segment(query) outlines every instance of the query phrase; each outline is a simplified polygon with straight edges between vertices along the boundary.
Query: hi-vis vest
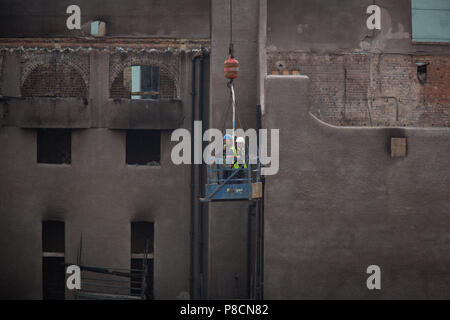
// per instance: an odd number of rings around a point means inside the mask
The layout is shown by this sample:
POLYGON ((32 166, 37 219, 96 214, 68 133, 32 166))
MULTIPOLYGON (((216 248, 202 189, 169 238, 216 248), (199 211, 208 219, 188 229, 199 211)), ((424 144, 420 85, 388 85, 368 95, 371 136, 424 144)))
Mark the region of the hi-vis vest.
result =
POLYGON ((239 152, 242 159, 242 165, 243 163, 245 170, 247 167, 245 160, 245 146, 244 149, 241 148, 237 150, 235 149, 237 148, 233 147, 233 152, 236 158, 236 160, 233 167, 236 169, 238 169, 240 164, 237 158, 239 152))
MULTIPOLYGON (((243 149, 236 150, 236 149, 233 145, 230 149, 233 153, 234 158, 235 158, 233 166, 234 169, 238 169, 240 164, 238 160, 237 161, 238 152, 240 151, 241 154, 240 155, 242 159, 242 165, 243 163, 245 170, 247 167, 245 160, 245 148, 243 149)), ((231 166, 231 164, 227 164, 226 161, 227 156, 228 156, 225 151, 225 158, 224 165, 229 166, 231 166)), ((226 146, 224 144, 224 150, 226 150, 226 146)))

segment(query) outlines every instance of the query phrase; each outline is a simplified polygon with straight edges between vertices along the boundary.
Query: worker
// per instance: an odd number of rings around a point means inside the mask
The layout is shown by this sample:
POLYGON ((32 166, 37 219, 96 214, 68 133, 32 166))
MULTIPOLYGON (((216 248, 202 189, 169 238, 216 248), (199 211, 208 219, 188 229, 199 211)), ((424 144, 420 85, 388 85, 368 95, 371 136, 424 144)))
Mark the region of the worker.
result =
POLYGON ((234 164, 234 168, 237 169, 241 165, 246 169, 247 167, 245 159, 246 155, 245 150, 245 139, 242 137, 238 137, 236 140, 237 146, 237 150, 235 150, 235 152, 237 160, 234 164))
POLYGON ((241 183, 245 183, 244 179, 245 179, 246 175, 245 174, 245 170, 242 170, 242 168, 246 169, 247 167, 246 161, 245 140, 243 137, 239 137, 236 139, 237 147, 234 151, 236 157, 236 161, 233 166, 235 170, 241 168, 241 170, 235 175, 236 179, 241 179, 243 180, 238 182, 241 183))
POLYGON ((226 179, 231 175, 231 171, 230 169, 232 168, 235 161, 235 150, 232 136, 229 134, 225 134, 224 137, 224 143, 223 150, 224 158, 223 167, 224 167, 222 179, 226 179))

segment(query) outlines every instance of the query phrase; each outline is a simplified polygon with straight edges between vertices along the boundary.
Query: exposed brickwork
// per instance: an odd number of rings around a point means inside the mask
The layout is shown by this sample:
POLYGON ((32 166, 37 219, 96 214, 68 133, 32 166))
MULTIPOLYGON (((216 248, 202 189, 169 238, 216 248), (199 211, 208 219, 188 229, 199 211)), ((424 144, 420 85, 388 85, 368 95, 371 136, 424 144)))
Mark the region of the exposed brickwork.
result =
POLYGON ((30 72, 40 65, 49 64, 53 64, 57 63, 66 65, 70 66, 78 72, 84 81, 87 88, 89 87, 89 71, 90 67, 89 60, 89 53, 85 52, 24 52, 21 56, 21 84, 23 85, 30 72))
POLYGON ((130 98, 130 91, 124 84, 124 80, 123 82, 124 77, 124 73, 122 70, 117 76, 111 86, 110 91, 110 97, 113 98, 130 98))
POLYGON ((323 120, 334 125, 349 126, 393 126, 446 127, 450 126, 449 112, 450 108, 450 56, 416 56, 397 54, 328 54, 288 53, 271 53, 268 57, 268 72, 278 69, 280 61, 288 71, 300 70, 300 74, 307 74, 311 80, 310 99, 313 113, 323 120), (425 84, 420 84, 417 78, 417 69, 416 62, 423 62, 428 63, 428 78, 425 84))
POLYGON ((179 99, 180 95, 179 90, 179 70, 180 58, 178 54, 172 53, 149 53, 145 52, 141 53, 129 53, 115 54, 110 56, 110 98, 130 98, 130 90, 124 86, 124 72, 125 68, 135 65, 159 66, 159 87, 160 99, 164 100, 179 99))
POLYGON ((60 63, 52 63, 38 66, 31 71, 22 86, 21 92, 23 97, 38 96, 72 97, 87 97, 87 87, 82 77, 79 72, 69 65, 60 63))

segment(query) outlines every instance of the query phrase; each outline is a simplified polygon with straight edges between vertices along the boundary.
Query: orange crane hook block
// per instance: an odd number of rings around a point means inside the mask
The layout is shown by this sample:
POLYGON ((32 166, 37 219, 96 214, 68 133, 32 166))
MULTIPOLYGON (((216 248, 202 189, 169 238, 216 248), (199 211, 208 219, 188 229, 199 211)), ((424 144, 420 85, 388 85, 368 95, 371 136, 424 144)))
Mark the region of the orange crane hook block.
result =
POLYGON ((231 80, 236 78, 238 77, 239 69, 239 64, 238 60, 234 59, 231 54, 226 61, 225 59, 224 66, 224 74, 226 78, 231 80))

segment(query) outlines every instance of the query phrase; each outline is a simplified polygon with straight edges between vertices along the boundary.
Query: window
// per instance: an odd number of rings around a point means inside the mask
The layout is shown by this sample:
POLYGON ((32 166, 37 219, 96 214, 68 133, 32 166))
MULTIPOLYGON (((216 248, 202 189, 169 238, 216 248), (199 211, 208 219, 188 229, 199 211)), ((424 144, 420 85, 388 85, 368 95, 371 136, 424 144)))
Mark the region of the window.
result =
POLYGON ((91 35, 94 36, 98 37, 105 36, 106 26, 105 22, 99 21, 94 21, 92 22, 91 23, 91 35))
POLYGON ((71 164, 71 129, 38 129, 37 134, 37 163, 58 164, 71 164))
POLYGON ((131 66, 131 99, 150 99, 154 100, 158 99, 158 88, 159 68, 152 66, 131 66))
POLYGON ((450 42, 450 0, 412 0, 412 21, 413 41, 422 42, 450 42))
POLYGON ((64 222, 51 220, 42 222, 42 247, 43 253, 42 261, 43 283, 43 300, 63 300, 65 296, 65 229, 64 222))
POLYGON ((154 130, 128 130, 126 134, 126 164, 145 165, 149 165, 158 166, 160 163, 160 142, 161 138, 160 131, 154 130))
POLYGON ((131 291, 131 295, 141 295, 141 293, 143 282, 143 274, 141 270, 147 270, 145 277, 145 294, 147 299, 153 299, 153 274, 154 258, 153 254, 154 232, 154 224, 150 222, 131 222, 131 261, 130 263, 132 271, 131 284, 130 283, 131 291))

